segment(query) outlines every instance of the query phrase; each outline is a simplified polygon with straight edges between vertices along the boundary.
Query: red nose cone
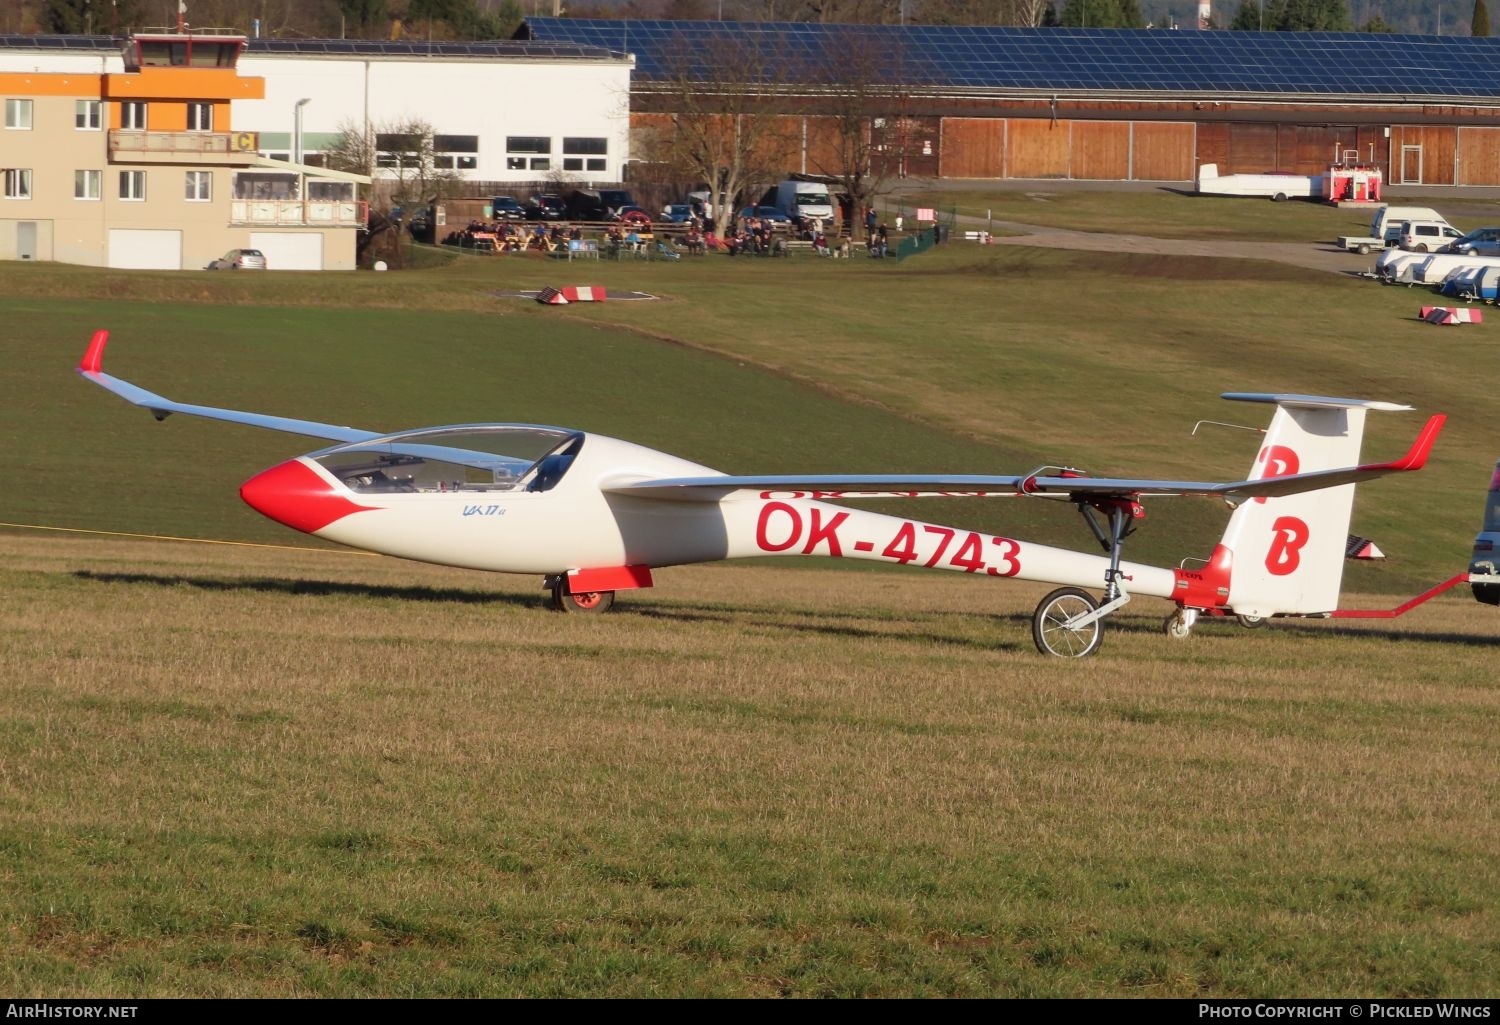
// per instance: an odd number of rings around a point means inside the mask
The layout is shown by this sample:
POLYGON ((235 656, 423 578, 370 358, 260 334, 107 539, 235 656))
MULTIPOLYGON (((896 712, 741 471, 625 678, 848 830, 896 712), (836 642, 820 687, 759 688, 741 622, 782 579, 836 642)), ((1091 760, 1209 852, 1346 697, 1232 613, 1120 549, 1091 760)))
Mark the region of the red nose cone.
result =
POLYGON ((291 460, 262 472, 244 483, 239 491, 242 499, 260 513, 280 523, 308 533, 313 533, 352 513, 369 509, 352 502, 321 476, 300 460, 291 460))

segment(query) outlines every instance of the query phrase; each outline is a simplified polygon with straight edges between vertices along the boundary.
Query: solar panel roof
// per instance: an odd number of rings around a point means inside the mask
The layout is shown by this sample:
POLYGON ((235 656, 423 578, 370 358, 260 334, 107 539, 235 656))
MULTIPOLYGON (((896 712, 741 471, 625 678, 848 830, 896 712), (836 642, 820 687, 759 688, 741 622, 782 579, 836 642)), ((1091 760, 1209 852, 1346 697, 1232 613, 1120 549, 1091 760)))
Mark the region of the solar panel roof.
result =
POLYGON ((498 40, 474 42, 440 42, 326 39, 253 39, 247 43, 247 54, 277 54, 355 56, 545 59, 578 59, 599 60, 618 59, 621 55, 606 48, 570 40, 498 40))
POLYGON ((53 50, 80 51, 118 51, 123 43, 120 38, 108 36, 38 35, 0 34, 0 49, 53 50))
POLYGON ((683 64, 681 54, 694 54, 699 67, 715 53, 747 46, 779 57, 775 73, 796 75, 798 65, 809 69, 804 78, 847 57, 851 46, 888 57, 893 78, 926 89, 1083 91, 1379 97, 1444 97, 1500 100, 1500 37, 1389 35, 1383 34, 913 26, 850 26, 798 23, 529 18, 520 32, 539 42, 570 43, 632 53, 636 56, 636 81, 644 85, 664 80, 683 64))

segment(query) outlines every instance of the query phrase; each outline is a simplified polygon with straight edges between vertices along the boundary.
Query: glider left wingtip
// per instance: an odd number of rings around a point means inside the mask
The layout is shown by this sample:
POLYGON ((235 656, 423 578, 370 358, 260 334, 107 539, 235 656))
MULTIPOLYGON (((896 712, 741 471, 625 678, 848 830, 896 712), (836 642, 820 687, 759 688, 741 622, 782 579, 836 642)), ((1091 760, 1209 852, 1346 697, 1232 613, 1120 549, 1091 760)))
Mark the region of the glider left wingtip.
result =
POLYGON ((109 334, 108 330, 100 329, 93 334, 91 341, 77 368, 78 372, 84 374, 101 372, 103 354, 108 341, 109 334))

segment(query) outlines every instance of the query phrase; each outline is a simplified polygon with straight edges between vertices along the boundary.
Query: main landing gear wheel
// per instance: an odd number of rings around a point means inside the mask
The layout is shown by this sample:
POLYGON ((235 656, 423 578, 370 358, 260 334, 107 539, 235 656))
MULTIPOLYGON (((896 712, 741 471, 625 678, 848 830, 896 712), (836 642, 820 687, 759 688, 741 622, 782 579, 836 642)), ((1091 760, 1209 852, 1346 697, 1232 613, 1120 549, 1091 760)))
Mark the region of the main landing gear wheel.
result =
POLYGON ((1266 618, 1261 616, 1247 615, 1242 614, 1236 616, 1237 621, 1241 627, 1249 629, 1256 629, 1265 627, 1268 624, 1266 618))
POLYGON ((610 609, 614 603, 615 591, 603 591, 568 593, 565 580, 560 580, 552 586, 550 604, 552 609, 567 613, 601 613, 610 609))
POLYGON ((1067 658, 1079 658, 1089 656, 1098 650, 1102 640, 1102 621, 1097 619, 1081 628, 1070 629, 1065 625, 1070 619, 1094 611, 1099 605, 1088 592, 1077 588, 1065 587, 1052 591, 1044 597, 1037 607, 1032 620, 1032 635, 1038 651, 1044 654, 1067 658))

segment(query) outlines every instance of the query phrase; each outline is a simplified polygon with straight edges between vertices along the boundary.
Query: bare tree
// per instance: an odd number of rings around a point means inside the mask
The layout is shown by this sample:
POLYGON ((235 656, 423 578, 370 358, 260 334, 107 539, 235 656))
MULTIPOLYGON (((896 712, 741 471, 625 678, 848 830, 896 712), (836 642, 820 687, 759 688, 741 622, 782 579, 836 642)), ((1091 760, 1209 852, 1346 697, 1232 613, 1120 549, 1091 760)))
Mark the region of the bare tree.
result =
POLYGON ((786 55, 774 51, 764 35, 748 34, 723 43, 710 55, 684 38, 670 48, 663 75, 648 85, 648 90, 662 95, 671 113, 659 116, 653 138, 642 139, 647 158, 657 161, 676 177, 701 181, 709 192, 717 221, 726 226, 748 186, 772 180, 786 164, 792 143, 788 118, 780 115, 785 84, 786 55))
POLYGON ((808 152, 812 169, 838 181, 841 190, 851 202, 849 231, 856 240, 862 227, 861 215, 895 176, 904 175, 908 155, 917 135, 906 112, 908 75, 900 48, 892 49, 892 39, 856 25, 835 31, 830 47, 840 55, 838 60, 819 59, 803 76, 818 89, 817 109, 824 117, 830 131, 822 133, 823 145, 808 152))
POLYGON ((404 265, 406 240, 401 227, 431 204, 451 193, 462 177, 458 172, 438 166, 431 125, 418 119, 411 118, 377 124, 344 121, 334 142, 324 151, 328 167, 375 178, 371 187, 369 233, 360 246, 362 255, 368 247, 398 268, 404 265))
POLYGON ((912 11, 912 22, 919 24, 961 25, 986 25, 1032 27, 1040 25, 1047 6, 1047 0, 921 0, 912 11))

